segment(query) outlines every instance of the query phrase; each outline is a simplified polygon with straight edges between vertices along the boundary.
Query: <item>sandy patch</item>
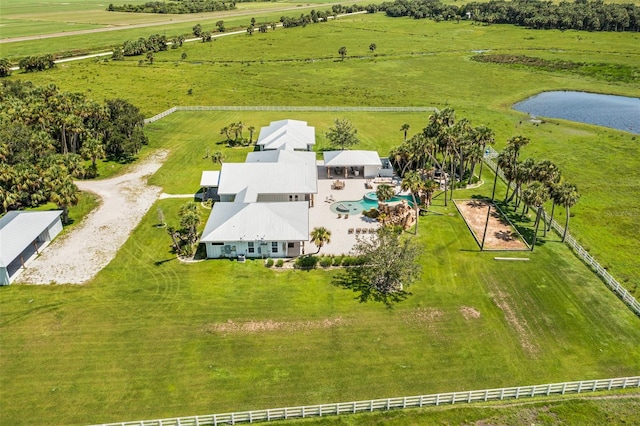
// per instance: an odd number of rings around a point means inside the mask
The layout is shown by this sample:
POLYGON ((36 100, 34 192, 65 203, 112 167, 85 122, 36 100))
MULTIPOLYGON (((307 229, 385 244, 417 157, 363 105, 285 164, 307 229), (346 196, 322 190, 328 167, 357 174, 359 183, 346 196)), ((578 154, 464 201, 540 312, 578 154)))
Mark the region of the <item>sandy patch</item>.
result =
MULTIPOLYGON (((523 242, 518 234, 492 204, 484 246, 484 249, 492 250, 526 250, 527 246, 523 242)), ((482 242, 490 202, 483 200, 456 200, 455 202, 464 219, 474 234, 479 244, 482 242)))
POLYGON ((330 328, 345 325, 345 321, 338 317, 338 318, 313 321, 280 322, 271 320, 261 321, 236 322, 229 320, 224 323, 211 323, 203 326, 202 331, 209 334, 218 333, 224 334, 231 333, 257 333, 287 331, 301 331, 326 328, 330 328))
POLYGON ((459 310, 459 311, 467 321, 468 320, 476 319, 480 318, 481 314, 479 311, 472 307, 464 306, 462 306, 459 310))
POLYGON ((81 284, 90 280, 115 257, 116 253, 128 238, 143 216, 157 199, 161 188, 147 185, 147 178, 159 169, 167 155, 167 151, 158 151, 133 168, 130 172, 110 179, 91 181, 80 181, 76 183, 80 190, 94 193, 100 197, 102 203, 84 219, 82 223, 67 234, 54 240, 44 252, 30 263, 26 270, 21 273, 18 282, 32 284, 66 283, 81 284))
POLYGON ((443 312, 436 308, 419 308, 414 310, 407 312, 403 314, 404 318, 409 322, 417 324, 432 324, 438 320, 443 316, 443 312))
POLYGON ((538 352, 538 348, 531 340, 532 334, 528 324, 525 318, 519 318, 512 307, 513 303, 506 293, 499 291, 493 295, 493 299, 496 304, 503 312, 505 318, 508 323, 517 334, 522 348, 527 352, 532 355, 538 352))

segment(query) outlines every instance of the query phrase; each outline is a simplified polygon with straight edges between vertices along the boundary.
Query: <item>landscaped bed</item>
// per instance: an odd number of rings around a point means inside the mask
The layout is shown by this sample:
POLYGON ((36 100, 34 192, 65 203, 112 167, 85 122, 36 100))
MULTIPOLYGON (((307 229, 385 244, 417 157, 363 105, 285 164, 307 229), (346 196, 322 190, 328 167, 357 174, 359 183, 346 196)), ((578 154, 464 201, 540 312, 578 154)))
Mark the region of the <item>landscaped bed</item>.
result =
POLYGON ((528 246, 523 240, 521 236, 504 216, 501 211, 496 208, 495 204, 485 200, 455 200, 454 202, 473 234, 478 244, 487 250, 527 250, 528 246), (490 206, 491 210, 487 223, 487 214, 490 206), (485 236, 485 225, 487 228, 485 236))

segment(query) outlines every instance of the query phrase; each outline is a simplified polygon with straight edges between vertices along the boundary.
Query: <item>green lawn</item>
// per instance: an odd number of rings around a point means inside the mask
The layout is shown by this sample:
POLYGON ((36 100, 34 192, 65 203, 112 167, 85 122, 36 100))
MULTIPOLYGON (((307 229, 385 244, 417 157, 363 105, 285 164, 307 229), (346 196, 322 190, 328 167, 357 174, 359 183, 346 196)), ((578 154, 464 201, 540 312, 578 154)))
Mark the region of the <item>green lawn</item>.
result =
MULTIPOLYGON (((497 263, 491 253, 481 253, 455 208, 434 207, 440 214, 421 219, 418 240, 423 247, 423 278, 412 288, 413 296, 390 311, 377 304, 359 304, 350 292, 331 285, 332 271, 270 271, 259 262, 207 261, 189 265, 178 262, 169 252, 170 239, 164 230, 155 228, 156 208, 152 208, 114 260, 87 286, 8 286, 0 299, 0 392, 3 424, 51 423, 73 424, 171 416, 426 393, 637 374, 640 364, 638 320, 604 285, 559 242, 549 241, 530 254, 530 262, 497 263), (466 320, 461 311, 466 306, 481 312, 479 318, 466 320), (255 322, 244 331, 228 329, 230 321, 239 325, 255 322), (248 331, 259 325, 264 331, 248 331)), ((169 225, 177 225, 177 210, 182 200, 159 201, 169 225)))
MULTIPOLYGON (((176 225, 180 200, 163 200, 154 205, 113 261, 86 286, 11 286, 0 288, 0 424, 76 424, 174 416, 550 382, 635 375, 640 371, 639 320, 553 235, 539 243, 528 262, 497 262, 494 253, 481 253, 455 208, 436 199, 433 213, 421 219, 417 242, 423 247, 421 280, 412 287, 413 295, 391 311, 378 304, 359 304, 351 293, 331 285, 335 271, 282 271, 266 269, 260 261, 180 263, 169 253, 170 239, 165 230, 155 228, 157 206, 163 209, 169 225, 176 225), (481 313, 478 318, 464 318, 469 307, 481 313)), ((494 128, 501 148, 507 138, 520 132, 534 141, 523 154, 557 161, 570 181, 577 183, 584 196, 573 211, 572 232, 637 296, 640 273, 635 256, 638 231, 638 143, 628 133, 554 120, 537 127, 527 123, 526 117, 509 109, 512 102, 543 90, 572 89, 640 96, 640 84, 608 82, 598 79, 481 64, 468 60, 476 49, 630 65, 638 63, 637 34, 606 34, 525 30, 506 26, 482 27, 361 15, 326 24, 225 39, 158 54, 154 66, 138 66, 138 58, 120 63, 96 61, 66 64, 53 71, 12 77, 89 93, 95 100, 118 96, 134 102, 149 116, 175 105, 388 105, 453 106, 459 116, 494 128), (346 44, 351 58, 339 62, 336 49, 346 44), (370 42, 378 44, 377 57, 367 52, 370 42)), ((316 128, 320 148, 325 145, 323 135, 334 118, 352 118, 363 140, 361 148, 378 150, 383 155, 401 140, 400 124, 410 123, 412 133, 425 126, 428 114, 313 113, 211 113, 177 113, 147 127, 150 143, 140 156, 160 147, 171 150, 167 163, 149 180, 171 193, 196 191, 201 170, 214 166, 204 155, 207 147, 226 150, 227 161, 241 161, 248 149, 230 149, 219 146, 221 126, 240 120, 257 128, 284 117, 306 120, 316 128)), ((460 199, 490 194, 490 186, 456 193, 460 199)), ((122 167, 102 163, 101 176, 110 176, 122 167)), ((597 411, 576 409, 576 416, 597 411)), ((474 419, 472 411, 459 416, 474 419)))
POLYGON ((553 400, 541 402, 522 401, 493 404, 460 405, 416 410, 402 410, 350 416, 331 417, 298 421, 274 422, 274 426, 281 426, 294 423, 302 425, 389 425, 424 424, 534 424, 554 425, 561 424, 590 425, 599 426, 605 424, 637 424, 640 420, 640 401, 637 394, 611 398, 604 396, 581 398, 571 397, 560 400, 553 400))

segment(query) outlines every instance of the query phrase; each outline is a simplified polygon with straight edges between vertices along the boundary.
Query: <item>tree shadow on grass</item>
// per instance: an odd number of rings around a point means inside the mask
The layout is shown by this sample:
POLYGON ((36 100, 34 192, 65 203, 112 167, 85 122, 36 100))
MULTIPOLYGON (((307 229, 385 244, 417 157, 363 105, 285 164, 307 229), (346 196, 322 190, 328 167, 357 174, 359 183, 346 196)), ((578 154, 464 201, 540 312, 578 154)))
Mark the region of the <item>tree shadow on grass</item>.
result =
POLYGON ((177 259, 177 257, 172 257, 167 259, 156 261, 154 263, 155 266, 161 266, 163 264, 173 260, 177 259))
POLYGON ((358 295, 354 298, 361 303, 372 301, 384 303, 388 309, 392 309, 394 304, 402 301, 408 298, 412 293, 402 290, 389 293, 381 292, 375 288, 376 287, 367 281, 365 274, 363 274, 363 267, 350 267, 337 274, 332 281, 332 284, 338 287, 351 290, 358 295))

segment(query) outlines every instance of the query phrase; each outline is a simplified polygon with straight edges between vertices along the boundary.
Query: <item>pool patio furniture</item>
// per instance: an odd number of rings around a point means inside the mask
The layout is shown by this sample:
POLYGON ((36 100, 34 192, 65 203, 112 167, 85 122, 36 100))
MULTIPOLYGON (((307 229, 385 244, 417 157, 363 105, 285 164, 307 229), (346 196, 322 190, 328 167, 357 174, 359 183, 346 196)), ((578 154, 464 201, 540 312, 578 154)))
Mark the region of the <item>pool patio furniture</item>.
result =
POLYGON ((349 215, 350 214, 345 214, 344 217, 346 219, 348 219, 349 215))
POLYGON ((349 228, 348 230, 348 234, 353 234, 354 232, 354 228, 349 228))
POLYGON ((341 219, 342 216, 343 215, 339 213, 337 218, 340 219, 341 219))
POLYGON ((356 234, 360 234, 362 230, 361 228, 356 228, 355 231, 356 234))

